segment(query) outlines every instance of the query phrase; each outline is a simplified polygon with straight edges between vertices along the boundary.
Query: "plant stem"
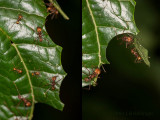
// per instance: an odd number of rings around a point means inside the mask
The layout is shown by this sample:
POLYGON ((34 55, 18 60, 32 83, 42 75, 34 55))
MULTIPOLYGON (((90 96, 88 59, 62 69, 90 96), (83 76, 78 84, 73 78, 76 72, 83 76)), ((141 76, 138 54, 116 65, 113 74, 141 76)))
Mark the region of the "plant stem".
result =
POLYGON ((64 13, 60 7, 57 2, 52 2, 55 0, 49 0, 49 2, 53 4, 53 5, 61 14, 64 18, 64 19, 69 20, 69 17, 64 13))

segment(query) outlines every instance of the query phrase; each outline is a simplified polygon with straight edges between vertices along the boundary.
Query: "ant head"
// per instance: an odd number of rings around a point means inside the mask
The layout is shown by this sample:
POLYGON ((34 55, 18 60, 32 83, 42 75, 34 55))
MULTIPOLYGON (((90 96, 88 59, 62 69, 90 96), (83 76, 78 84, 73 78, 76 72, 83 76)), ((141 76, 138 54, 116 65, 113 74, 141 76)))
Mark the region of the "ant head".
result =
POLYGON ((42 28, 41 27, 37 27, 37 32, 41 32, 42 30, 42 28))
POLYGON ((31 106, 31 102, 27 101, 25 104, 26 107, 30 107, 31 106))
POLYGON ((96 68, 94 72, 98 75, 102 72, 101 71, 99 68, 96 68))
POLYGON ((49 11, 53 8, 49 7, 48 6, 47 11, 49 11))
POLYGON ((55 81, 57 77, 58 76, 53 76, 52 79, 52 81, 55 81))
POLYGON ((131 38, 133 37, 127 36, 126 38, 126 42, 132 42, 133 39, 131 38))
POLYGON ((21 70, 17 70, 17 71, 20 75, 23 71, 21 70))
POLYGON ((139 56, 138 55, 137 60, 140 60, 143 59, 139 56))
POLYGON ((35 74, 34 72, 31 73, 33 77, 35 74))
POLYGON ((12 69, 15 71, 18 69, 14 68, 12 69))
POLYGON ((20 20, 21 19, 24 17, 21 15, 18 16, 20 20))

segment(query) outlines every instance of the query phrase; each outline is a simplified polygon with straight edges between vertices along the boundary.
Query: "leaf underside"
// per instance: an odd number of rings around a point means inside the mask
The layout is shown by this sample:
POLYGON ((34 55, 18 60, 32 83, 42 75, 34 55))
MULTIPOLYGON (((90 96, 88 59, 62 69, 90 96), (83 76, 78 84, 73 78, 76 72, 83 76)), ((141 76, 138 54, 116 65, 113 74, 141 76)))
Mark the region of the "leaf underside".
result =
MULTIPOLYGON (((84 81, 85 78, 88 78, 89 75, 92 74, 95 68, 99 68, 104 64, 109 64, 109 63, 106 58, 106 49, 109 43, 115 36, 126 33, 131 34, 135 37, 137 35, 139 31, 136 26, 135 24, 134 17, 135 4, 136 4, 134 0, 83 0, 82 3, 82 85, 83 87, 89 85, 96 85, 97 78, 91 79, 91 81, 87 82, 84 81)), ((139 42, 135 42, 138 40, 135 40, 133 45, 135 46, 138 52, 144 61, 148 66, 150 65, 148 59, 148 52, 145 48, 139 47, 136 46, 140 46, 139 42)))
POLYGON ((62 67, 61 62, 61 54, 62 48, 54 43, 50 38, 47 33, 45 27, 45 20, 48 15, 45 4, 42 0, 0 0, 0 67, 0 114, 0 120, 14 120, 17 118, 28 118, 31 120, 33 116, 34 104, 38 102, 47 104, 57 109, 62 110, 64 105, 60 100, 59 95, 60 85, 66 74, 62 67), (24 102, 18 98, 18 91, 22 97, 28 100, 32 103, 31 107, 25 107, 24 102), (49 89, 51 86, 51 78, 57 75, 56 81, 55 90, 49 89), (41 43, 38 35, 36 30, 38 26, 42 28, 42 36, 43 40, 41 43), (22 20, 19 21, 19 24, 16 24, 19 15, 23 16, 22 20), (19 72, 12 69, 15 68, 18 70, 22 70, 22 73, 17 73, 19 72), (33 75, 34 71, 40 73, 40 75, 33 75), (12 83, 15 82, 16 86, 12 83))

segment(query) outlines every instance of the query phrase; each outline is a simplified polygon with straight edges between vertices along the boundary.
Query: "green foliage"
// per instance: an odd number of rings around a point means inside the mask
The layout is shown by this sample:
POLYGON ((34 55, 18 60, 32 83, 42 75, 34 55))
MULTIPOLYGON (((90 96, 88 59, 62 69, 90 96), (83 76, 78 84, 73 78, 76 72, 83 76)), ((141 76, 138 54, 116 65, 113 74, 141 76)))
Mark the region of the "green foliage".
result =
MULTIPOLYGON (((47 104, 57 109, 62 110, 64 105, 60 100, 59 95, 60 85, 66 74, 62 67, 61 62, 61 54, 62 48, 54 43, 50 38, 47 33, 45 27, 45 20, 48 15, 45 4, 42 0, 26 0, 28 1, 20 0, 0 0, 0 67, 0 120, 14 120, 17 118, 23 118, 27 117, 31 120, 33 116, 34 104, 38 102, 47 104), (22 97, 30 101, 32 105, 29 107, 25 107, 24 102, 18 98, 18 91, 22 97), (51 82, 53 76, 57 76, 56 81, 55 90, 51 89, 51 82), (37 27, 41 27, 42 31, 39 36, 37 32, 37 27), (21 14, 23 17, 22 19, 18 20, 18 18, 21 14), (40 36, 42 36, 42 42, 40 42, 40 36), (37 72, 39 75, 34 74, 37 72), (17 19, 19 22, 17 25, 17 19), (16 85, 15 87, 14 82, 16 85)), ((54 0, 54 5, 58 7, 59 12, 67 19, 67 17, 64 13, 60 8, 56 1, 54 0)))
MULTIPOLYGON (((136 26, 135 24, 134 17, 135 1, 133 0, 103 0, 83 0, 82 3, 82 55, 82 72, 83 70, 82 77, 82 86, 92 85, 96 85, 97 78, 95 78, 88 82, 85 82, 84 79, 88 77, 86 76, 90 73, 88 72, 93 73, 93 72, 95 68, 99 68, 104 64, 109 64, 109 63, 106 58, 106 49, 109 43, 115 36, 126 33, 135 36, 137 35, 139 31, 136 26)), ((141 46, 137 40, 135 40, 133 45, 135 46, 138 52, 144 61, 148 66, 150 65, 148 59, 148 52, 145 48, 139 47, 141 46)))

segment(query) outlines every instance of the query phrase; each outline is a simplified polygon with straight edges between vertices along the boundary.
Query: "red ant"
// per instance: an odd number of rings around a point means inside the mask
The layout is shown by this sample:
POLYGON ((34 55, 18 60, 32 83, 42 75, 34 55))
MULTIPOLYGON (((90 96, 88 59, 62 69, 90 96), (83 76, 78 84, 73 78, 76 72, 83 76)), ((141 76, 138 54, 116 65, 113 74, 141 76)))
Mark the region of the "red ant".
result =
POLYGON ((18 74, 22 74, 23 71, 14 67, 13 70, 14 71, 18 73, 18 74))
POLYGON ((86 79, 85 77, 84 80, 85 82, 89 82, 90 81, 94 78, 98 77, 98 76, 101 72, 102 71, 98 68, 97 68, 93 71, 92 69, 93 73, 91 75, 90 71, 86 68, 89 72, 89 74, 87 74, 83 72, 83 73, 87 75, 86 79))
POLYGON ((39 76, 40 74, 40 72, 32 72, 32 76, 39 76))
MULTIPOLYGON (((38 38, 41 43, 43 41, 43 37, 41 36, 43 36, 42 32, 42 28, 41 27, 37 27, 36 30, 38 37, 37 36, 37 40, 38 38)), ((49 45, 49 41, 47 39, 48 43, 49 45)))
POLYGON ((124 36, 122 37, 122 41, 126 42, 126 47, 127 49, 128 45, 132 44, 134 39, 133 38, 132 36, 128 35, 129 36, 124 36))
POLYGON ((24 17, 20 14, 19 13, 16 23, 13 24, 10 29, 12 28, 14 24, 20 24, 20 22, 23 18, 24 17))
POLYGON ((48 5, 47 12, 48 12, 52 15, 51 19, 53 19, 55 15, 56 17, 59 13, 58 10, 54 7, 52 3, 46 3, 47 7, 48 5))
POLYGON ((56 81, 56 80, 58 76, 53 76, 51 80, 50 79, 50 84, 47 84, 47 86, 50 85, 51 87, 47 89, 45 93, 44 92, 45 96, 48 91, 48 90, 52 89, 50 90, 55 90, 56 89, 55 86, 56 85, 58 81, 59 81, 61 80, 56 81))
POLYGON ((26 107, 30 107, 32 104, 30 101, 20 95, 20 93, 15 83, 16 82, 13 82, 15 86, 18 93, 18 99, 21 100, 18 105, 21 103, 22 100, 25 106, 26 107))
POLYGON ((140 63, 142 60, 142 59, 137 52, 135 48, 133 48, 132 50, 131 48, 131 53, 136 57, 135 61, 136 63, 140 63))

